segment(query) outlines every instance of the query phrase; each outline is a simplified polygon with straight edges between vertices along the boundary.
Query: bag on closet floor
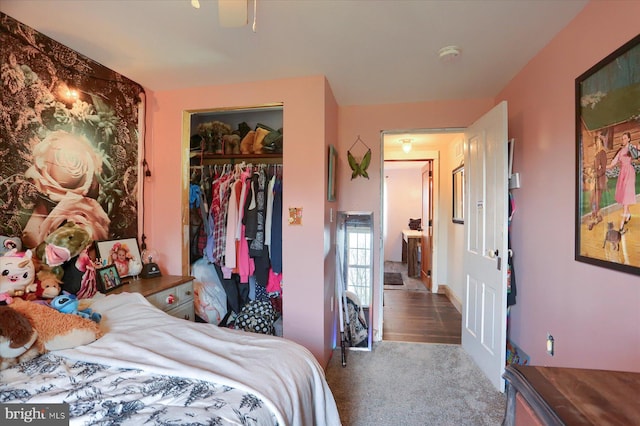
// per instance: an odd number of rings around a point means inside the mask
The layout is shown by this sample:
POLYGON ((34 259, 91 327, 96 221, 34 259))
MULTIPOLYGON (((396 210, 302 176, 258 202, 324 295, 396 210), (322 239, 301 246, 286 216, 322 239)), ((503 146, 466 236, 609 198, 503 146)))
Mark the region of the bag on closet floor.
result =
POLYGON ((254 300, 246 304, 242 309, 235 321, 235 328, 241 330, 258 333, 273 335, 275 334, 274 323, 277 317, 276 312, 269 301, 260 301, 254 300))

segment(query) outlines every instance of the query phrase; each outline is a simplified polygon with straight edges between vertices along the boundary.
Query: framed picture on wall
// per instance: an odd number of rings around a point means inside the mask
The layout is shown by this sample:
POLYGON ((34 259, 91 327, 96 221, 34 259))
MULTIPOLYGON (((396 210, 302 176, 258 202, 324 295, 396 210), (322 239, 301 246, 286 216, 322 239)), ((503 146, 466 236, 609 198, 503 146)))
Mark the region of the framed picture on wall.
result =
POLYGON ((328 149, 328 166, 327 197, 327 201, 336 201, 336 171, 337 153, 336 148, 331 144, 328 149))
POLYGON ((636 36, 581 75, 575 80, 576 138, 576 155, 575 260, 634 274, 640 275, 640 204, 637 197, 640 192, 640 160, 639 156, 640 138, 640 36, 636 36))
POLYGON ((464 195, 463 191, 464 187, 464 166, 462 165, 452 171, 452 198, 453 202, 452 209, 452 219, 453 223, 464 224, 464 195))

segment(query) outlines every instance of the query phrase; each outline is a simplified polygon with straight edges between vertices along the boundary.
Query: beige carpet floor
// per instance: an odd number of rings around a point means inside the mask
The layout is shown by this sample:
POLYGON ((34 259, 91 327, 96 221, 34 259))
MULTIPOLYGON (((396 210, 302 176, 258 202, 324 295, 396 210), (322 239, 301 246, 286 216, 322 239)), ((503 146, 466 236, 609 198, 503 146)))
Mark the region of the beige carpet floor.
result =
POLYGON ((340 349, 335 350, 326 371, 327 381, 333 393, 344 426, 386 425, 419 426, 496 426, 502 423, 506 401, 505 395, 495 390, 489 381, 459 345, 392 342, 384 341, 375 343, 372 351, 347 351, 347 366, 342 368, 340 349))

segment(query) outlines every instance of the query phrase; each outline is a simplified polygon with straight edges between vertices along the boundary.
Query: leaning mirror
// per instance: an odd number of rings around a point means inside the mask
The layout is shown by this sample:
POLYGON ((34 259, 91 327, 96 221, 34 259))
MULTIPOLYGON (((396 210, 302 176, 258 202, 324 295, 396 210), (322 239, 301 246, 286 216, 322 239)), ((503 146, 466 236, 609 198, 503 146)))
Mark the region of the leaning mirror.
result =
POLYGON ((340 329, 341 344, 342 348, 370 350, 372 340, 371 325, 372 313, 371 309, 373 274, 373 212, 339 212, 337 216, 336 237, 336 297, 339 301, 340 329))
POLYGON ((455 223, 464 224, 463 210, 464 212, 464 199, 463 195, 464 179, 464 166, 461 165, 457 168, 453 170, 452 175, 453 176, 452 183, 452 192, 453 208, 452 221, 455 223))

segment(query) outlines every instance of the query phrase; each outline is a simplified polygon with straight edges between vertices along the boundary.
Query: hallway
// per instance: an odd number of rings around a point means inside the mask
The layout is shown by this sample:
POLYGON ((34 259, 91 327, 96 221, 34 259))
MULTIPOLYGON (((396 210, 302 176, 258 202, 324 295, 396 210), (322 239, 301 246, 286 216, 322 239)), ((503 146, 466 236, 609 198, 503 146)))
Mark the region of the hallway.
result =
POLYGON ((383 340, 390 341, 457 344, 461 344, 461 315, 445 295, 432 293, 427 290, 421 280, 407 277, 407 265, 400 262, 393 262, 385 261, 385 272, 401 272, 403 280, 403 285, 385 285, 383 299, 383 340))

